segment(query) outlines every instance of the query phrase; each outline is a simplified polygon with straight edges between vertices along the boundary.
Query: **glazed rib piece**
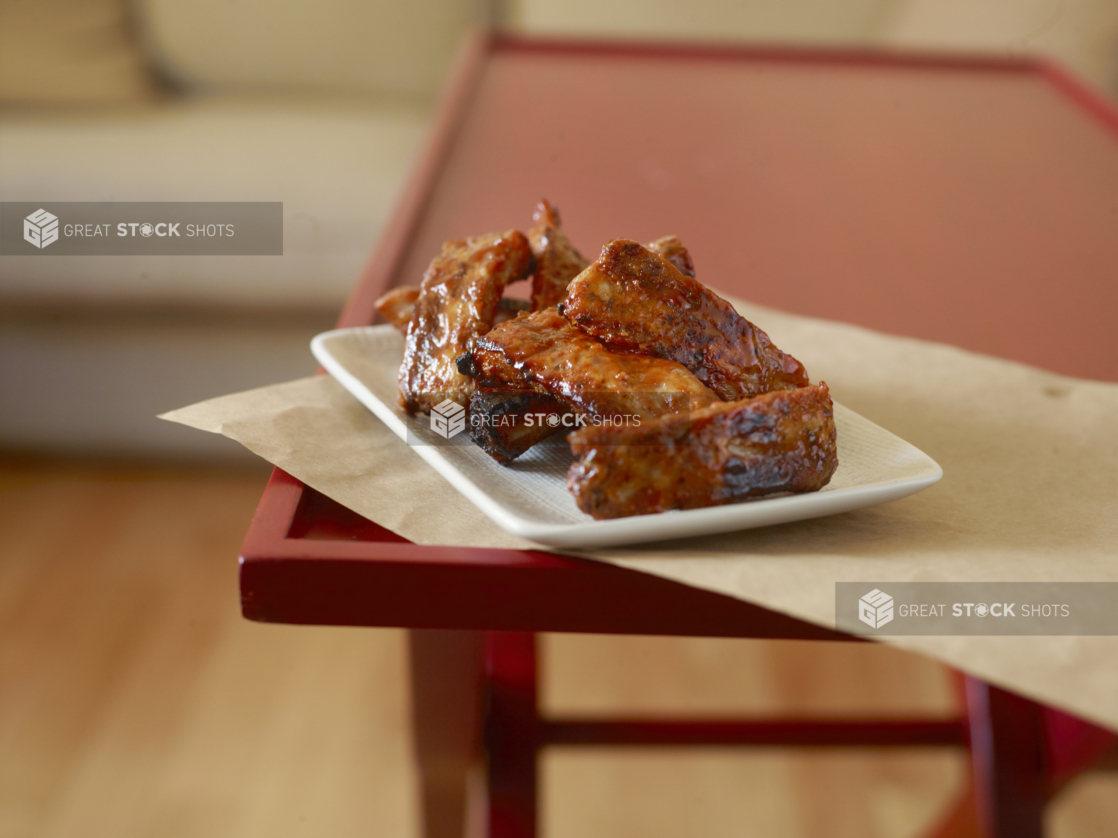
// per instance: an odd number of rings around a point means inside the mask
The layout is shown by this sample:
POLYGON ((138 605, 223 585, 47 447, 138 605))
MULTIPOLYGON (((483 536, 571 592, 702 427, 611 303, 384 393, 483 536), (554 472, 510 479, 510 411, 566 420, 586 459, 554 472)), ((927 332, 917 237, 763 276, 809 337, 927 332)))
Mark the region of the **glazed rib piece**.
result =
MULTIPOLYGON (((529 232, 529 244, 538 263, 533 278, 533 299, 538 305, 523 300, 508 298, 501 298, 494 324, 514 319, 520 311, 538 310, 555 305, 563 299, 569 282, 590 264, 568 242, 559 225, 558 211, 545 200, 538 207, 532 219, 537 223, 529 232)), ((392 325, 406 334, 421 289, 414 286, 401 286, 389 290, 374 303, 375 308, 392 325)), ((694 267, 688 250, 676 236, 667 236, 650 243, 648 249, 661 255, 687 276, 694 276, 694 267)))
POLYGON ((415 303, 420 294, 420 289, 413 286, 401 286, 390 290, 375 301, 374 305, 378 312, 393 326, 405 334, 415 309, 415 303))
POLYGON ((509 232, 447 242, 425 273, 407 334, 405 354, 398 378, 400 404, 409 414, 430 409, 448 397, 465 406, 475 388, 472 379, 459 373, 455 359, 473 350, 476 339, 493 326, 506 284, 526 277, 532 269, 533 259, 527 239, 522 233, 514 230, 509 232))
POLYGON ((716 402, 718 396, 681 365, 661 358, 617 351, 571 325, 553 307, 500 325, 478 339, 471 357, 472 372, 488 386, 535 391, 556 397, 576 413, 594 416, 632 415, 650 417, 680 410, 696 409, 716 402))
POLYGON ((533 214, 533 227, 529 230, 528 237, 537 264, 532 278, 531 311, 538 311, 556 305, 565 297, 567 287, 570 281, 590 264, 571 244, 562 228, 557 208, 553 207, 547 200, 542 200, 533 214))
MULTIPOLYGON (((475 443, 502 464, 506 465, 537 444, 560 430, 569 429, 568 425, 554 427, 532 420, 530 425, 527 416, 554 416, 562 419, 569 411, 566 405, 553 397, 524 391, 489 390, 477 393, 471 398, 471 436, 475 443)), ((677 236, 667 236, 650 243, 649 249, 664 256, 683 273, 694 277, 694 269, 689 252, 677 236)), ((545 200, 539 206, 534 217, 538 226, 528 233, 537 261, 537 278, 548 257, 547 247, 537 247, 541 217, 552 216, 558 226, 558 211, 545 200)), ((553 277, 571 274, 566 280, 559 279, 551 285, 561 297, 565 296, 568 282, 589 264, 572 249, 577 259, 564 260, 567 266, 560 272, 550 272, 553 277)), ((527 304, 520 305, 521 301, 504 298, 496 323, 514 319, 517 311, 528 309, 527 304)))
MULTIPOLYGON (((570 411, 565 403, 545 394, 528 391, 492 390, 473 394, 470 405, 472 440, 500 463, 507 464, 532 447, 563 428, 527 420, 528 415, 562 417, 570 411)), ((532 277, 532 302, 530 306, 512 306, 520 302, 504 298, 494 325, 516 318, 516 311, 528 308, 534 311, 551 307, 564 299, 569 282, 590 264, 570 243, 562 229, 558 209, 545 199, 536 207, 528 237, 536 262, 536 269, 532 277)), ((690 255, 677 237, 669 236, 652 243, 650 247, 662 253, 681 269, 690 268, 690 255)))
POLYGON ((538 443, 564 428, 560 423, 569 412, 565 404, 549 395, 529 390, 503 390, 479 390, 471 396, 469 408, 471 439, 499 463, 506 465, 538 443))
POLYGON ((832 403, 825 382, 814 386, 772 392, 741 401, 718 403, 690 414, 674 414, 642 423, 640 427, 594 427, 577 430, 567 438, 577 459, 568 472, 568 486, 581 510, 597 520, 724 504, 773 493, 815 491, 826 485, 837 467, 836 435, 832 403))
POLYGON ((681 273, 689 277, 695 277, 694 266, 689 252, 677 236, 672 235, 660 238, 648 245, 648 250, 663 257, 681 273))
POLYGON ((731 305, 696 280, 684 274, 662 256, 632 241, 616 240, 605 246, 598 260, 571 282, 561 311, 578 328, 602 340, 630 350, 644 352, 681 363, 728 402, 766 392, 805 386, 809 380, 803 367, 797 360, 776 348, 764 332, 736 313, 731 305))
POLYGON ((553 433, 572 429, 571 419, 582 423, 592 416, 657 416, 676 410, 685 410, 713 403, 718 397, 681 366, 658 358, 615 352, 574 328, 552 308, 495 328, 479 341, 473 355, 460 359, 459 370, 478 379, 485 387, 471 399, 471 438, 499 462, 505 465, 553 433), (557 417, 563 424, 552 426, 538 422, 540 414, 557 417))
MULTIPOLYGON (((420 289, 413 286, 402 286, 390 290, 379 298, 374 304, 378 311, 389 323, 406 336, 409 324, 415 309, 415 303, 419 296, 420 289)), ((523 300, 505 297, 500 300, 493 324, 515 319, 519 312, 529 310, 529 303, 523 300)))

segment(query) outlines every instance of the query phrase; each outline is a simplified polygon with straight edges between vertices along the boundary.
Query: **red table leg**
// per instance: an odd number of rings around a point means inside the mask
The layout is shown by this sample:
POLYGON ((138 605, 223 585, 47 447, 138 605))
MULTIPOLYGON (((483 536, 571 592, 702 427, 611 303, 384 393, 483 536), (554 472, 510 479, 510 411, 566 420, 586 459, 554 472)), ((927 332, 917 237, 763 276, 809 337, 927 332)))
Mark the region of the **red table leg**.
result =
POLYGON ((488 634, 487 651, 487 669, 489 688, 485 738, 488 755, 489 838, 535 838, 537 814, 537 751, 539 744, 539 725, 537 701, 536 635, 528 633, 493 632, 488 634))
POLYGON ((481 758, 480 737, 484 675, 484 636, 481 632, 442 630, 413 630, 409 632, 410 671, 413 715, 413 733, 419 776, 423 835, 427 838, 462 838, 465 824, 468 774, 481 758))
POLYGON ((1093 766, 1106 767, 1098 764, 1110 754, 1118 755, 1115 750, 1118 745, 1118 737, 1112 732, 1079 718, 1050 707, 1044 707, 1044 714, 1047 754, 1048 794, 1050 798, 1059 792, 1085 770, 1093 766))
POLYGON ((967 698, 971 737, 971 750, 978 820, 985 838, 1041 838, 1043 831, 1043 810, 1046 798, 1046 752, 1043 708, 1030 700, 973 678, 967 677, 967 698))
POLYGON ((970 740, 973 783, 959 803, 930 834, 936 838, 1040 838, 1043 831, 1043 810, 1048 798, 1070 779, 1107 752, 1115 741, 1111 733, 970 677, 964 679, 968 716, 955 720, 771 720, 726 719, 700 722, 620 719, 539 719, 535 634, 493 631, 485 636, 487 689, 485 743, 488 759, 488 838, 535 838, 537 815, 537 755, 542 745, 726 745, 836 747, 963 747, 970 740))

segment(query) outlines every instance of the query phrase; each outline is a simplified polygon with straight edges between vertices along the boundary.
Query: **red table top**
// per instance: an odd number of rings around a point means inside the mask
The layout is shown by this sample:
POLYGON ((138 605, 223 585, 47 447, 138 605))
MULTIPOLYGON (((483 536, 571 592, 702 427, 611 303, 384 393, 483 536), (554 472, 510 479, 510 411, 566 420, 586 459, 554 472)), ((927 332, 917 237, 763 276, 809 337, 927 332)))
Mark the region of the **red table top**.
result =
MULTIPOLYGON (((560 206, 570 239, 589 256, 612 237, 650 240, 674 232, 690 246, 700 278, 719 290, 777 308, 961 346, 1076 376, 1118 381, 1118 115, 1112 106, 1047 63, 1028 60, 973 60, 846 53, 545 43, 480 37, 465 50, 438 112, 429 146, 339 323, 345 327, 373 322, 372 301, 390 284, 415 284, 444 239, 528 225, 533 206, 544 196, 560 206)), ((415 546, 330 501, 277 469, 242 548, 241 588, 245 616, 266 621, 393 626, 833 638, 833 633, 742 602, 610 566, 534 552, 415 546)))

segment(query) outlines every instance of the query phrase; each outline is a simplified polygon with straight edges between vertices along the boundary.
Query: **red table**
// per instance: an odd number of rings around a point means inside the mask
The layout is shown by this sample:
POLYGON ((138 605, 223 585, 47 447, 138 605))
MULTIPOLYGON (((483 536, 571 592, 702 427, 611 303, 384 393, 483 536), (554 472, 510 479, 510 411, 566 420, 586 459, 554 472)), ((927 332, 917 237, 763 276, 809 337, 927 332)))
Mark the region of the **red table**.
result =
MULTIPOLYGON (((372 323, 374 298, 392 284, 414 284, 444 239, 527 225, 532 207, 545 195, 562 208, 570 238, 586 247, 621 235, 643 241, 676 232, 695 253, 700 278, 724 292, 783 309, 949 343, 1078 376, 1118 381, 1118 281, 1118 115, 1112 106, 1046 62, 786 50, 554 43, 481 36, 466 44, 439 108, 431 138, 386 232, 338 322, 340 327, 372 323)), ((484 688, 490 835, 531 835, 535 816, 535 753, 541 743, 613 743, 971 746, 977 791, 937 834, 1039 835, 1042 801, 1110 746, 1114 737, 1092 725, 973 680, 968 682, 969 716, 955 721, 815 722, 599 723, 540 720, 536 717, 533 631, 558 631, 815 639, 848 638, 751 604, 607 565, 536 552, 417 546, 360 517, 276 469, 247 534, 241 557, 242 610, 248 619, 288 623, 410 627, 417 743, 428 837, 458 835, 465 798, 465 771, 479 748, 484 688)))

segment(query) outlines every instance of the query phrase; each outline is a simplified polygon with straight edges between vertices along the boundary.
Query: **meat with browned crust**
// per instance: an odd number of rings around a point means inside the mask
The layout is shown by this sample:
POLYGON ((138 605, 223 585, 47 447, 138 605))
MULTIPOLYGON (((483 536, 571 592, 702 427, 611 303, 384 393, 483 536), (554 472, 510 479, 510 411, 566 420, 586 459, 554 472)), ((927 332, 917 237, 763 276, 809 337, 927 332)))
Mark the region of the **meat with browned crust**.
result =
POLYGON ((532 278, 531 311, 539 311, 555 305, 564 299, 569 282, 590 264, 571 244, 561 226, 558 210, 544 199, 537 207, 533 215, 533 226, 529 231, 528 236, 536 262, 536 268, 532 278))
POLYGON ((736 313, 731 305, 690 276, 685 275, 663 257, 629 240, 614 240, 605 247, 597 261, 570 283, 561 311, 571 323, 602 340, 635 351, 645 352, 682 363, 727 402, 767 392, 804 386, 809 382, 802 364, 773 345, 767 334, 736 313))
POLYGON ((420 288, 412 286, 402 286, 391 289, 375 301, 374 305, 378 312, 393 326, 405 334, 415 309, 415 303, 420 294, 420 288))
MULTIPOLYGON (((415 303, 419 296, 420 288, 412 286, 400 286, 385 293, 373 304, 379 313, 393 326, 406 336, 408 327, 415 309, 415 303)), ((529 303, 523 300, 505 297, 500 300, 494 324, 513 319, 522 311, 529 311, 529 303)))
POLYGON ((684 275, 691 277, 695 277, 695 270, 690 253, 677 236, 671 235, 656 240, 648 245, 648 250, 662 256, 684 275))
POLYGON ((562 429, 561 420, 569 411, 566 404, 549 395, 529 390, 484 390, 476 391, 471 397, 469 408, 470 435, 472 440, 499 463, 506 465, 535 445, 562 429))
POLYGON ((493 325, 506 284, 526 277, 534 265, 528 241, 522 233, 513 230, 503 233, 447 242, 425 273, 407 334, 405 354, 398 378, 400 404, 408 413, 427 411, 449 397, 465 407, 475 387, 473 380, 457 371, 456 359, 472 350, 479 335, 486 333, 493 325))
POLYGON ((833 407, 825 382, 814 386, 772 392, 738 402, 721 402, 703 409, 642 422, 640 427, 585 427, 567 437, 577 461, 568 472, 568 486, 581 510, 597 520, 724 504, 773 493, 814 491, 826 486, 838 465, 833 407))
POLYGON ((555 396, 577 413, 602 416, 627 414, 646 417, 659 416, 672 411, 694 409, 717 402, 717 395, 680 364, 657 357, 618 351, 571 325, 552 308, 501 324, 477 340, 471 359, 474 374, 484 383, 516 389, 528 389, 555 396))
MULTIPOLYGON (((566 411, 566 406, 552 398, 537 393, 533 399, 527 399, 522 391, 488 391, 483 394, 475 394, 471 401, 471 415, 478 416, 471 426, 474 441, 502 464, 506 464, 557 430, 546 425, 526 425, 526 417, 529 413, 533 415, 562 416, 566 411)), ((650 250, 664 256, 683 273, 694 277, 694 268, 689 252, 677 236, 661 237, 648 245, 650 250)), ((504 298, 495 325, 515 318, 518 310, 527 310, 527 304, 519 305, 521 301, 504 298)), ((537 277, 541 266, 548 261, 547 248, 536 248, 534 238, 537 228, 528 234, 537 260, 537 277)), ((577 259, 568 260, 568 267, 561 273, 571 273, 570 279, 589 264, 576 253, 577 259)), ((535 218, 538 222, 543 215, 550 214, 558 225, 558 211, 545 201, 537 209, 535 218)), ((561 283, 564 296, 566 282, 557 282, 554 286, 557 290, 561 283)))

